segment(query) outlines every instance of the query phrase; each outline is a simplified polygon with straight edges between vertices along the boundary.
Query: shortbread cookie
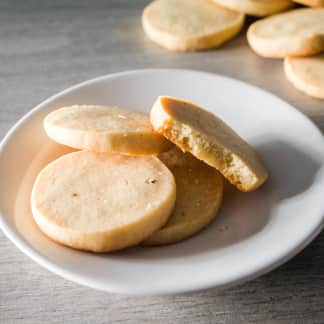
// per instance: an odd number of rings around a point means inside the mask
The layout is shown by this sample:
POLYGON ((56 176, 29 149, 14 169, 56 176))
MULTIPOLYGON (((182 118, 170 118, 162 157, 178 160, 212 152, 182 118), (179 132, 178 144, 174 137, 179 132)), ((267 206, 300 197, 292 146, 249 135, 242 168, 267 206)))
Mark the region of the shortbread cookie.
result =
POLYGON ((324 0, 294 0, 294 2, 302 4, 313 7, 324 7, 324 0))
POLYGON ((153 130, 149 118, 148 114, 115 107, 96 106, 84 105, 65 107, 52 112, 44 119, 44 127, 47 134, 50 138, 59 143, 78 149, 85 149, 97 152, 109 152, 135 155, 156 154, 168 149, 170 145, 167 140, 153 130))
POLYGON ((294 6, 294 3, 290 0, 212 0, 216 3, 230 9, 242 12, 249 15, 260 16, 266 16, 274 14, 280 12, 284 11, 294 6))
POLYGON ((311 57, 299 58, 286 58, 284 62, 284 69, 287 77, 290 82, 299 90, 315 98, 324 99, 324 54, 320 55, 311 57))
POLYGON ((221 205, 223 189, 223 182, 222 177, 217 170, 197 159, 189 153, 183 153, 179 148, 175 148, 167 152, 161 153, 159 157, 169 168, 175 177, 177 196, 175 207, 166 225, 162 228, 152 234, 143 244, 148 245, 160 245, 174 243, 186 239, 199 231, 209 224, 215 217, 221 205))
POLYGON ((137 244, 142 241, 166 223, 173 209, 176 195, 176 187, 174 177, 168 169, 157 157, 149 156, 136 156, 96 154, 85 150, 68 154, 52 162, 43 169, 38 176, 33 187, 31 198, 32 211, 36 222, 41 230, 52 239, 65 245, 78 249, 99 252, 106 252, 120 249, 137 244))
POLYGON ((145 32, 150 39, 160 45, 170 50, 181 51, 185 51, 200 50, 218 47, 226 41, 234 37, 242 28, 244 21, 244 14, 221 7, 208 0, 155 0, 145 8, 142 18, 143 27, 145 32))
POLYGON ((215 116, 211 113, 189 102, 183 100, 170 97, 159 97, 154 104, 151 111, 151 121, 153 126, 156 131, 163 135, 182 149, 191 153, 195 156, 218 170, 234 185, 239 189, 243 191, 251 191, 259 187, 267 179, 267 172, 265 168, 255 152, 245 141, 220 119, 215 116))
POLYGON ((324 50, 324 9, 319 9, 307 8, 305 9, 297 9, 260 20, 252 24, 248 30, 247 36, 250 45, 255 52, 262 56, 277 58, 282 58, 288 56, 306 56, 318 53, 324 50))

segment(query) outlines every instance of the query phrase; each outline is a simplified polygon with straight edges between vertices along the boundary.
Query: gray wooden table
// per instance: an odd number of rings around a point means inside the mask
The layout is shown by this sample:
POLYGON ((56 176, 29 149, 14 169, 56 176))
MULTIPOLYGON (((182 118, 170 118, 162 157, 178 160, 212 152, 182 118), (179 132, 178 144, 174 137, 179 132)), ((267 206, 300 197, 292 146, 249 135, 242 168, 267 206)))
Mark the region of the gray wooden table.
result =
MULTIPOLYGON (((141 11, 147 2, 143 0, 53 1, 49 0, 27 1, 0 0, 0 139, 16 120, 45 98, 71 85, 100 75, 123 70, 156 67, 172 67, 204 70, 229 76, 252 83, 273 93, 286 100, 311 117, 314 122, 324 131, 324 102, 311 99, 293 89, 284 78, 281 60, 267 60, 256 56, 247 46, 244 32, 238 37, 217 50, 199 53, 170 53, 149 42, 143 34, 140 22, 141 11)), ((0 323, 114 323, 310 323, 324 323, 324 234, 320 235, 312 244, 290 262, 269 274, 246 284, 222 292, 211 289, 207 291, 182 295, 159 297, 128 297, 110 294, 79 286, 55 275, 40 267, 19 251, 0 232, 0 323)))

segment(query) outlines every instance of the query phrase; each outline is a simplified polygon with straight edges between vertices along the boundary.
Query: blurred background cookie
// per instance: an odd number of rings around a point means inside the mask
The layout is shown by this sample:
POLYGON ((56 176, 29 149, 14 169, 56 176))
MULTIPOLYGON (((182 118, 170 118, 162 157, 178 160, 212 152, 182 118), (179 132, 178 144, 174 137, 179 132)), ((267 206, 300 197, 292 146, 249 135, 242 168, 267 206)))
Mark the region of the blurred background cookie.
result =
POLYGON ((142 25, 147 36, 156 43, 170 50, 181 51, 187 51, 200 50, 218 47, 228 40, 234 37, 242 28, 244 21, 244 14, 219 6, 208 0, 155 0, 145 8, 142 17, 142 25))
POLYGON ((266 18, 258 21, 254 23, 249 27, 247 35, 248 41, 252 49, 258 54, 265 57, 282 58, 289 56, 304 56, 316 54, 324 50, 324 9, 304 8, 306 9, 298 9, 266 18))
POLYGON ((293 7, 294 3, 290 0, 212 0, 216 3, 230 9, 242 12, 248 15, 259 16, 266 16, 281 12, 293 7))
POLYGON ((287 77, 290 82, 299 90, 313 97, 320 99, 324 99, 324 54, 316 56, 295 58, 290 57, 285 59, 284 64, 284 69, 287 77))

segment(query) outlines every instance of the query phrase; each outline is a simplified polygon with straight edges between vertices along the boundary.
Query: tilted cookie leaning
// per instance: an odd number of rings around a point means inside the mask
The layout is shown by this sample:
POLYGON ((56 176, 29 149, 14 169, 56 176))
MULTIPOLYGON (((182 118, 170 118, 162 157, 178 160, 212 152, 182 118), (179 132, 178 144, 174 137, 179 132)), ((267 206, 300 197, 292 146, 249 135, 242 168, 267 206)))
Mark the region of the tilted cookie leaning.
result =
POLYGON ((159 97, 154 104, 151 110, 151 121, 154 129, 163 135, 182 149, 189 152, 199 159, 220 171, 229 181, 239 189, 243 191, 250 191, 254 190, 264 183, 268 175, 265 167, 253 149, 236 133, 220 119, 211 113, 189 102, 180 99, 169 97, 159 97))

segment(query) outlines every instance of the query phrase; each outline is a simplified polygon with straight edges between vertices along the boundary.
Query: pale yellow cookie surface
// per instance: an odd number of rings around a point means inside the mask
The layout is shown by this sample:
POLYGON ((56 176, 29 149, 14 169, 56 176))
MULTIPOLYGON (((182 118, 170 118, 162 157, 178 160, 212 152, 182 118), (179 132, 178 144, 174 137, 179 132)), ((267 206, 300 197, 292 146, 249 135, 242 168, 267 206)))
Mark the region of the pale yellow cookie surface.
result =
POLYGON ((324 51, 324 9, 304 8, 306 9, 298 9, 266 18, 258 21, 254 23, 249 27, 247 35, 249 43, 253 50, 258 54, 265 57, 282 58, 288 56, 306 56, 315 54, 324 51))
POLYGON ((290 0, 212 0, 216 3, 230 9, 245 13, 245 14, 257 16, 266 16, 281 12, 293 7, 294 3, 290 0))
POLYGON ((73 248, 98 252, 107 252, 117 250, 134 245, 142 241, 166 223, 173 209, 176 195, 176 187, 174 177, 168 169, 158 158, 150 156, 137 156, 97 154, 86 151, 79 151, 64 156, 52 162, 41 171, 34 184, 31 197, 31 205, 34 218, 40 229, 53 240, 73 248))
POLYGON ((186 239, 204 228, 215 218, 221 205, 223 190, 223 182, 222 177, 218 171, 192 156, 190 153, 183 153, 179 148, 175 148, 167 152, 162 153, 158 156, 172 172, 175 177, 177 194, 175 207, 166 225, 162 228, 155 232, 147 239, 142 243, 146 245, 160 245, 174 243, 186 239))
POLYGON ((211 113, 199 107, 194 104, 180 99, 169 97, 159 97, 154 104, 151 111, 151 121, 155 130, 163 135, 182 149, 191 153, 196 157, 201 160, 220 171, 229 181, 239 189, 243 191, 251 191, 259 187, 267 179, 267 172, 259 158, 253 149, 237 134, 227 125, 221 120, 211 113))
POLYGON ((63 107, 48 114, 44 121, 44 127, 47 134, 50 138, 59 143, 78 149, 85 149, 97 152, 107 152, 120 153, 134 155, 157 154, 169 148, 169 143, 160 135, 153 130, 150 122, 148 114, 115 107, 97 106, 86 105, 82 106, 76 105, 75 106, 63 107))
POLYGON ((324 54, 321 55, 301 58, 286 58, 284 62, 284 69, 287 77, 290 82, 299 90, 315 98, 324 99, 324 54))
POLYGON ((294 2, 302 4, 313 7, 324 7, 324 0, 294 0, 294 2))
POLYGON ((244 21, 244 14, 221 7, 208 0, 155 0, 145 8, 142 17, 142 23, 145 32, 150 39, 160 45, 170 50, 183 51, 200 50, 217 47, 235 36, 242 28, 244 21))

